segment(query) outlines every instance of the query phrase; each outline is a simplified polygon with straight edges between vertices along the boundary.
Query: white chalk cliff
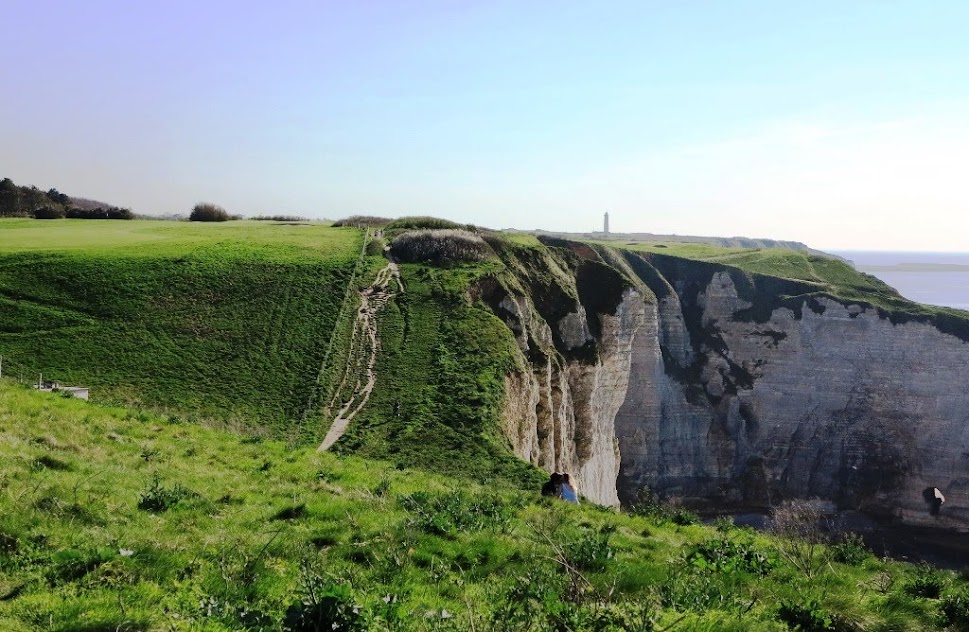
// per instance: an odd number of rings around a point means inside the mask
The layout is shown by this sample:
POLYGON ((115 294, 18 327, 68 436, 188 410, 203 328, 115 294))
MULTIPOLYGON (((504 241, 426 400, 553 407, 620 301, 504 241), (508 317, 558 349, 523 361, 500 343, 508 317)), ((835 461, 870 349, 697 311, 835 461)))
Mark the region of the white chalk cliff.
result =
POLYGON ((572 472, 587 499, 609 505, 632 501, 642 487, 717 507, 766 507, 788 497, 821 497, 848 508, 914 523, 963 524, 969 520, 969 346, 960 336, 943 332, 936 323, 897 319, 870 306, 773 286, 729 267, 627 253, 610 265, 585 246, 560 253, 556 271, 543 281, 534 271, 489 293, 490 305, 514 333, 522 354, 520 368, 506 377, 505 432, 518 456, 546 469, 572 472), (928 487, 939 487, 948 499, 939 516, 930 516, 921 492, 928 487))

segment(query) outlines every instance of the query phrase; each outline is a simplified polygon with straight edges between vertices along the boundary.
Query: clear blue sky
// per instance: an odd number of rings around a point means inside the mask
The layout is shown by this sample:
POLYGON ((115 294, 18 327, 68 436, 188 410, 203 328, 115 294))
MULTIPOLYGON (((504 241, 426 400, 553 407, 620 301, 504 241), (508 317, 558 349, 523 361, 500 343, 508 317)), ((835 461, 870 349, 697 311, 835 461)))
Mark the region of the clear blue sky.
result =
POLYGON ((741 2, 171 2, 6 0, 0 30, 0 176, 156 213, 185 212, 202 199, 241 213, 291 213, 334 218, 353 213, 434 215, 495 227, 592 230, 609 209, 614 230, 777 237, 829 248, 965 250, 962 228, 969 202, 969 1, 741 2))

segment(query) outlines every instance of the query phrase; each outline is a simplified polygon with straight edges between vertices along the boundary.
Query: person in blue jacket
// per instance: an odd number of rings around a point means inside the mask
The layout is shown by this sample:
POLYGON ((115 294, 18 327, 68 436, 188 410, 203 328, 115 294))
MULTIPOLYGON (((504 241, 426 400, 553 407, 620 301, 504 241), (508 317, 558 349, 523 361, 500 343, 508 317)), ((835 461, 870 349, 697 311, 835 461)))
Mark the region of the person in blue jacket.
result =
POLYGON ((579 504, 578 493, 576 487, 568 473, 564 473, 562 476, 562 481, 561 498, 567 502, 579 504))

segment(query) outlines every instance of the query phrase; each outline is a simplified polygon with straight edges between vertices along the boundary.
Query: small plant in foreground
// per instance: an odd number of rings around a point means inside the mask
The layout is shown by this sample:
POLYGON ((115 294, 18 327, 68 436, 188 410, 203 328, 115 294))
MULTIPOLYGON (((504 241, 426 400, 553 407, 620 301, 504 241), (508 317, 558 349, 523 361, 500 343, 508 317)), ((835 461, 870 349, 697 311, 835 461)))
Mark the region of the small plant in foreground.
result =
POLYGON ((681 526, 700 524, 700 517, 679 505, 678 499, 662 500, 650 487, 643 487, 638 492, 635 500, 630 506, 629 511, 633 514, 652 518, 658 521, 669 522, 681 526))
POLYGON ((763 576, 771 572, 777 566, 777 560, 769 554, 756 548, 750 539, 739 541, 721 538, 717 538, 698 544, 687 557, 687 561, 702 569, 711 569, 721 572, 741 571, 763 576))
POLYGON ((722 578, 708 569, 701 569, 681 558, 670 562, 668 577, 659 588, 659 597, 662 606, 685 612, 689 611, 698 613, 702 613, 712 609, 723 610, 733 610, 743 612, 750 608, 752 603, 742 603, 737 595, 723 590, 722 578))
POLYGON ((781 555, 798 570, 810 578, 816 575, 829 561, 831 554, 830 549, 825 546, 826 538, 822 523, 824 515, 820 502, 816 500, 795 499, 784 502, 773 511, 773 531, 778 537, 778 549, 781 555))
POLYGON ((777 617, 791 628, 805 632, 814 632, 830 630, 834 630, 833 619, 816 598, 810 598, 802 603, 791 602, 786 600, 782 601, 777 617))
POLYGON ((581 571, 591 571, 596 572, 604 570, 609 562, 614 556, 614 552, 609 543, 609 533, 599 532, 600 533, 588 532, 576 540, 566 545, 563 550, 567 557, 567 561, 572 567, 581 571))
POLYGON ((490 497, 476 498, 462 492, 454 492, 438 494, 426 492, 417 492, 400 499, 401 506, 415 514, 410 523, 425 532, 444 536, 452 536, 461 531, 476 531, 488 528, 499 530, 507 526, 512 517, 512 509, 499 497, 490 497))
POLYGON ((945 587, 946 582, 944 576, 939 572, 926 564, 918 565, 917 571, 913 580, 905 586, 905 592, 913 596, 929 599, 938 599, 941 595, 945 587))
POLYGON ((939 604, 941 619, 942 624, 960 631, 965 631, 969 630, 969 594, 962 592, 963 593, 946 595, 939 604))
POLYGON ((334 630, 343 630, 350 631, 366 629, 366 623, 361 607, 354 603, 353 591, 350 586, 327 579, 318 573, 308 562, 304 561, 301 566, 301 582, 304 594, 303 598, 292 603, 286 610, 283 629, 289 632, 330 632, 334 630))
POLYGON ((195 494, 178 483, 169 488, 162 486, 159 478, 156 474, 149 488, 142 494, 138 504, 138 508, 145 511, 159 513, 169 510, 181 501, 195 494))
POLYGON ((845 564, 855 566, 860 564, 871 556, 871 552, 864 543, 860 535, 853 533, 846 533, 839 540, 832 545, 833 556, 835 561, 845 564))

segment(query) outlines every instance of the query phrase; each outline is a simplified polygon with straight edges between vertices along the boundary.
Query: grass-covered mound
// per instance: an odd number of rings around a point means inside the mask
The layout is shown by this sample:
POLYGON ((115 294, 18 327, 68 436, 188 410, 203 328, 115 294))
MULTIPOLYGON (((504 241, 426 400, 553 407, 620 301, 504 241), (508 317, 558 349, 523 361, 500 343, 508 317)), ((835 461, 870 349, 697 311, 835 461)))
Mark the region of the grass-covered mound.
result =
POLYGON ((109 408, 34 392, 0 380, 0 630, 329 630, 333 629, 478 630, 786 630, 922 630, 969 622, 965 580, 954 574, 880 561, 856 547, 798 549, 766 536, 727 526, 700 526, 687 513, 663 511, 649 504, 640 516, 540 499, 536 491, 394 467, 386 463, 286 447, 132 410, 109 408))
POLYGON ((292 226, 250 222, 215 224, 149 221, 102 223, 67 220, 55 223, 0 219, 0 345, 6 375, 36 381, 38 374, 67 383, 92 387, 92 396, 170 409, 184 416, 200 417, 282 433, 319 433, 318 423, 303 429, 299 425, 312 405, 314 390, 359 260, 364 237, 360 231, 318 225, 292 226))
POLYGON ((446 266, 483 261, 495 255, 482 237, 466 230, 454 229, 432 229, 430 230, 407 231, 397 235, 390 244, 390 252, 396 260, 404 262, 427 262, 437 266, 446 266))

